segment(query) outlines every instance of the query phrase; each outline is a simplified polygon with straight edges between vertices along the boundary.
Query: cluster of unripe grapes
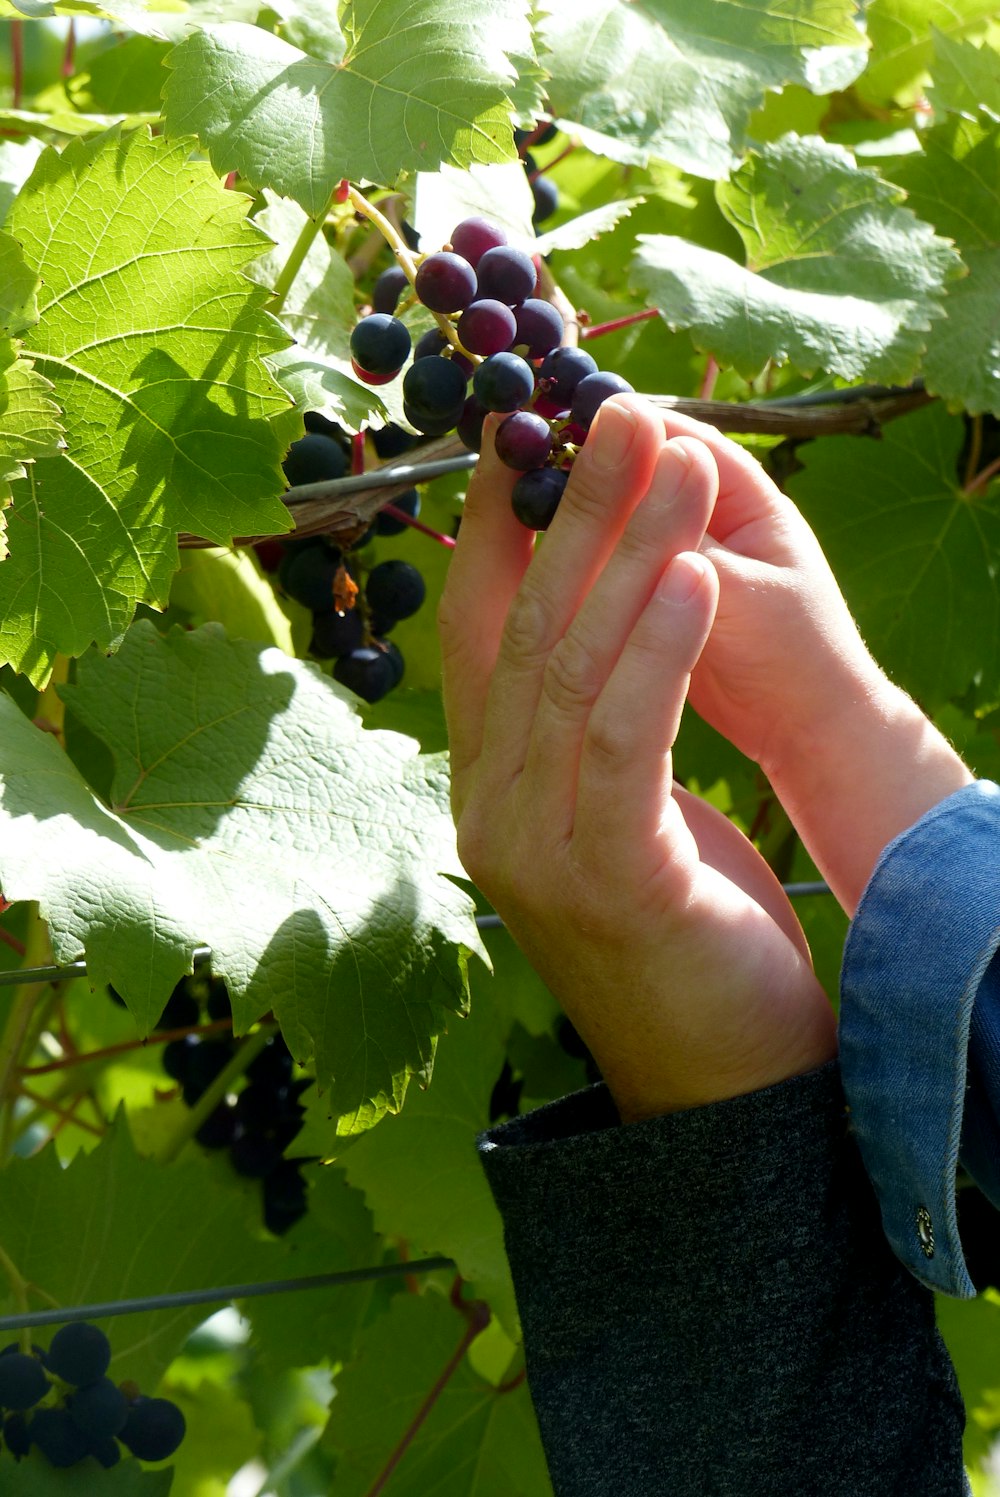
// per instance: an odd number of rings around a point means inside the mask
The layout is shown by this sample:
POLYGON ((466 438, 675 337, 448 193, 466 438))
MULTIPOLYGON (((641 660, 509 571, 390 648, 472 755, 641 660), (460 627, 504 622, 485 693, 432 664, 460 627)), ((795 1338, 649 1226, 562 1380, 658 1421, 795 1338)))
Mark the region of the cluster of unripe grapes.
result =
POLYGON ((100 1328, 82 1321, 64 1325, 53 1335, 48 1351, 36 1345, 27 1353, 14 1343, 0 1351, 0 1413, 3 1438, 0 1446, 20 1462, 35 1446, 54 1468, 69 1468, 91 1457, 108 1470, 122 1460, 122 1446, 140 1460, 161 1461, 174 1454, 186 1433, 182 1410, 170 1400, 143 1396, 134 1382, 115 1383, 106 1375, 111 1359, 111 1345, 100 1328))
POLYGON ((580 348, 564 345, 565 327, 559 310, 538 295, 538 272, 532 256, 508 243, 505 229, 481 217, 469 217, 457 225, 446 248, 418 259, 412 286, 402 265, 388 268, 374 285, 372 313, 358 321, 351 336, 352 359, 357 377, 377 386, 396 377, 413 354, 402 384, 405 418, 416 431, 433 436, 455 431, 470 450, 480 450, 484 418, 490 412, 504 414, 494 439, 500 460, 521 474, 512 491, 513 512, 529 529, 547 530, 562 496, 575 455, 604 399, 633 389, 620 375, 600 371, 595 360, 580 348), (394 312, 407 289, 438 318, 439 325, 422 336, 413 348, 408 327, 394 312))

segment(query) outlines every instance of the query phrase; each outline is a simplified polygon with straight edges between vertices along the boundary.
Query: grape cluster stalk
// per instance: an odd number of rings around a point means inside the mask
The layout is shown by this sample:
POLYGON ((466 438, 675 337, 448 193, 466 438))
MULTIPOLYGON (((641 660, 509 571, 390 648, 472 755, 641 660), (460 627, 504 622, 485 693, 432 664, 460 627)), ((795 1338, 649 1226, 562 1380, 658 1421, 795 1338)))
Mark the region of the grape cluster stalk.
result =
POLYGON ((142 1461, 162 1461, 177 1452, 187 1430, 182 1410, 169 1399, 144 1396, 133 1382, 116 1383, 106 1375, 111 1361, 111 1344, 101 1328, 83 1321, 63 1325, 54 1335, 47 1350, 35 1344, 28 1353, 14 1342, 0 1351, 0 1449, 21 1463, 36 1449, 52 1468, 71 1468, 91 1459, 107 1470, 119 1464, 123 1448, 142 1461))

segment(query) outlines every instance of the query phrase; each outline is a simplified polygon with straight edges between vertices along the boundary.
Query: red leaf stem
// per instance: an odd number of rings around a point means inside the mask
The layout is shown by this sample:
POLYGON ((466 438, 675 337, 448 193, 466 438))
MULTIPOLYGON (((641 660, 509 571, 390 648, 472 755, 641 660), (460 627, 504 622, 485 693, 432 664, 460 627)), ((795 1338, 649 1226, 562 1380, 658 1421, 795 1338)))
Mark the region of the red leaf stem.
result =
POLYGON ((454 539, 440 533, 407 514, 396 506, 390 503, 382 507, 382 512, 428 536, 449 549, 453 549, 457 543, 454 539))
POLYGON ((653 319, 660 315, 655 308, 648 308, 642 311, 603 323, 580 326, 580 339, 585 340, 604 335, 641 322, 653 319))

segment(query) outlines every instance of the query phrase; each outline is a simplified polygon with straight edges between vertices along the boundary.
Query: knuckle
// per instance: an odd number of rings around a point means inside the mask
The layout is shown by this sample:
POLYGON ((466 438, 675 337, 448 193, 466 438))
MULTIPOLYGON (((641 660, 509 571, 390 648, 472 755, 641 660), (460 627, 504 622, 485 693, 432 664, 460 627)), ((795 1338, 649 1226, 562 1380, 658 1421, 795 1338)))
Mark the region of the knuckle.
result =
POLYGON ((580 465, 575 465, 566 489, 563 505, 570 514, 589 523, 598 523, 604 528, 608 523, 610 494, 606 474, 603 478, 580 465))
POLYGON ((602 680, 599 664, 593 652, 578 633, 570 633, 562 638, 553 649, 546 664, 542 682, 544 696, 559 712, 576 712, 593 704, 601 688, 602 680))
POLYGON ((522 585, 510 606, 501 643, 501 657, 505 663, 516 665, 533 665, 545 654, 554 630, 551 607, 529 582, 522 585))
POLYGON ((595 710, 589 719, 583 745, 583 752, 600 769, 616 773, 628 769, 633 757, 635 742, 631 716, 619 712, 613 713, 595 710))

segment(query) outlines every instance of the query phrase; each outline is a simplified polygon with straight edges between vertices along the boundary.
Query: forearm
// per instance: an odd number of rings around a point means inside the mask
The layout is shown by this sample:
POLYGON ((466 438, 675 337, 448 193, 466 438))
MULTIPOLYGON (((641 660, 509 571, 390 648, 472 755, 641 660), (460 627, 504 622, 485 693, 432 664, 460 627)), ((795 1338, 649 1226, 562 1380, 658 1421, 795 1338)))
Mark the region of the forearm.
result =
POLYGON ((557 1497, 643 1497, 660 1490, 677 1497, 744 1497, 807 1492, 813 1497, 865 1497, 918 1488, 945 1497, 966 1492, 961 1447, 964 1412, 948 1357, 934 1327, 933 1299, 895 1259, 885 1242, 874 1197, 847 1131, 836 1063, 763 1092, 622 1128, 602 1087, 492 1130, 481 1140, 482 1160, 501 1211, 524 1331, 529 1383, 557 1497))

